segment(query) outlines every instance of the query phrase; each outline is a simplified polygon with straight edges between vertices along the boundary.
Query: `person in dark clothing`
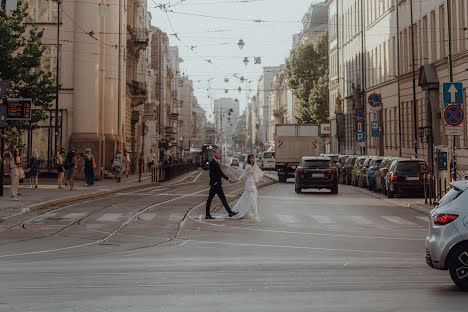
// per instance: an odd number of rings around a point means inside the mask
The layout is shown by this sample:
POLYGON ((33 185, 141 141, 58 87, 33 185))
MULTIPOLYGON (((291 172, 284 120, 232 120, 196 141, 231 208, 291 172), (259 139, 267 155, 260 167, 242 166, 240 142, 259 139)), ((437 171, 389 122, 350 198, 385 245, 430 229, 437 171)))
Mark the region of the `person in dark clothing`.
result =
POLYGON ((230 217, 234 216, 238 213, 231 210, 227 202, 224 192, 222 188, 222 177, 228 181, 233 184, 237 182, 232 180, 223 173, 219 163, 219 161, 221 158, 221 153, 219 149, 215 149, 213 152, 213 158, 210 162, 210 191, 206 206, 206 214, 205 219, 214 219, 210 213, 210 209, 212 201, 215 195, 218 195, 223 205, 228 213, 230 217))
POLYGON ((96 166, 95 162, 94 157, 91 153, 91 149, 87 147, 86 152, 86 153, 84 157, 84 170, 85 180, 86 186, 90 186, 94 185, 94 170, 96 166))
POLYGON ((28 164, 30 181, 31 188, 38 188, 38 178, 40 170, 40 159, 38 155, 37 149, 33 149, 32 154, 32 155, 29 160, 28 164))

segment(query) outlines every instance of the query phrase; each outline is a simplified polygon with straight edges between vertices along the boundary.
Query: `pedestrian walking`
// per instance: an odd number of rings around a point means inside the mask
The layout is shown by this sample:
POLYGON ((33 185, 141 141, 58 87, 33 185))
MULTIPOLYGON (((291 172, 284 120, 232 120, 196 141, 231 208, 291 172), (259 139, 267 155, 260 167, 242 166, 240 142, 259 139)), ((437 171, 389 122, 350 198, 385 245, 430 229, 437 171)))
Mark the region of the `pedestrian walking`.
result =
POLYGON ((87 147, 86 152, 86 153, 84 157, 84 170, 85 180, 86 186, 90 186, 94 185, 94 170, 96 167, 95 159, 91 153, 91 149, 87 147))
POLYGON ((79 161, 82 155, 75 153, 72 158, 71 160, 70 169, 69 167, 70 190, 75 190, 75 180, 78 168, 79 161))
POLYGON ((152 172, 154 167, 156 155, 155 154, 153 148, 151 148, 149 154, 148 152, 147 159, 148 169, 150 173, 152 172))
POLYGON ((74 149, 72 148, 69 153, 66 154, 64 165, 65 171, 64 178, 65 186, 67 186, 66 180, 70 180, 72 164, 75 153, 74 149))
POLYGON ((127 178, 128 178, 130 170, 130 166, 131 162, 129 152, 128 154, 127 150, 124 150, 124 155, 123 153, 124 159, 124 171, 127 178))
POLYGON ((64 179, 65 169, 64 165, 66 156, 65 154, 65 150, 62 148, 58 154, 56 159, 58 178, 57 182, 59 190, 60 189, 63 189, 62 184, 64 184, 64 179))
POLYGON ((119 150, 118 149, 116 153, 113 157, 112 162, 112 167, 114 171, 115 177, 117 183, 121 182, 121 177, 123 170, 123 156, 119 150))
POLYGON ((21 162, 20 153, 19 149, 15 149, 12 154, 10 151, 9 170, 10 170, 11 188, 11 199, 14 200, 18 200, 17 196, 18 196, 19 183, 20 177, 20 172, 22 168, 21 166, 21 162))
POLYGON ((32 154, 28 162, 29 174, 31 188, 38 188, 38 178, 40 170, 40 161, 37 150, 33 148, 32 154))

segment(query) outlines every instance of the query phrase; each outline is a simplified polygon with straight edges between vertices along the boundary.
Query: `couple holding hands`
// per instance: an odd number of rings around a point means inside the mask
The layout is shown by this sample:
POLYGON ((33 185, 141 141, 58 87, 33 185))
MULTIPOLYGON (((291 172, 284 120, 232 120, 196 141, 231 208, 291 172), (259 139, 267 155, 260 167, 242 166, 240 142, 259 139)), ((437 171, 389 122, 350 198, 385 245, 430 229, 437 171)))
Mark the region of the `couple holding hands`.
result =
POLYGON ((213 151, 213 158, 210 163, 210 191, 206 206, 206 214, 205 219, 214 219, 210 213, 211 203, 215 195, 218 195, 223 205, 231 218, 238 219, 245 218, 258 220, 257 201, 258 195, 255 183, 260 181, 263 176, 263 172, 261 170, 255 163, 255 159, 253 155, 248 155, 247 164, 241 176, 236 180, 232 180, 224 174, 220 166, 221 152, 218 148, 213 151), (230 208, 228 204, 222 188, 222 177, 232 184, 239 183, 242 179, 246 179, 244 190, 242 195, 232 210, 230 208))

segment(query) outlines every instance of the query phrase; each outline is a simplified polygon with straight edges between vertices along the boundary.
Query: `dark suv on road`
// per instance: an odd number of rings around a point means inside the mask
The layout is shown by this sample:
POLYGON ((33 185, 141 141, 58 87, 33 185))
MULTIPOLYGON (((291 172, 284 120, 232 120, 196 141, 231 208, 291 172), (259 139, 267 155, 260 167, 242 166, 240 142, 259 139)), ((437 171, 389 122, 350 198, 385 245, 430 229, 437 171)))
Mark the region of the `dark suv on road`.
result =
POLYGON ((396 195, 407 194, 423 195, 425 185, 424 180, 430 172, 428 166, 424 160, 414 159, 397 159, 399 160, 394 160, 388 171, 387 175, 385 177, 385 183, 387 195, 388 198, 392 198, 396 195))
POLYGON ((338 182, 337 171, 333 164, 332 160, 328 157, 303 157, 299 166, 296 170, 295 181, 295 189, 296 193, 301 193, 302 189, 307 189, 311 188, 318 189, 330 189, 333 194, 338 193, 338 182))

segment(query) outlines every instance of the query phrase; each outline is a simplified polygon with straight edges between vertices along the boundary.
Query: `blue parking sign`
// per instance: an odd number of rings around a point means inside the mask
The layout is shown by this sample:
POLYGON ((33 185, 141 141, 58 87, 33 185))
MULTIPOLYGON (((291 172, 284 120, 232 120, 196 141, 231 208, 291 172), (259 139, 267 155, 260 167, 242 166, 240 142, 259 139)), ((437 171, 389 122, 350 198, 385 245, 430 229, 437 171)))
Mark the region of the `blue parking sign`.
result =
POLYGON ((366 141, 366 136, 365 132, 356 132, 355 136, 357 144, 358 143, 365 143, 366 141))
POLYGON ((461 106, 463 103, 463 84, 458 82, 456 83, 443 83, 443 96, 444 106, 445 108, 450 105, 455 104, 461 106))

